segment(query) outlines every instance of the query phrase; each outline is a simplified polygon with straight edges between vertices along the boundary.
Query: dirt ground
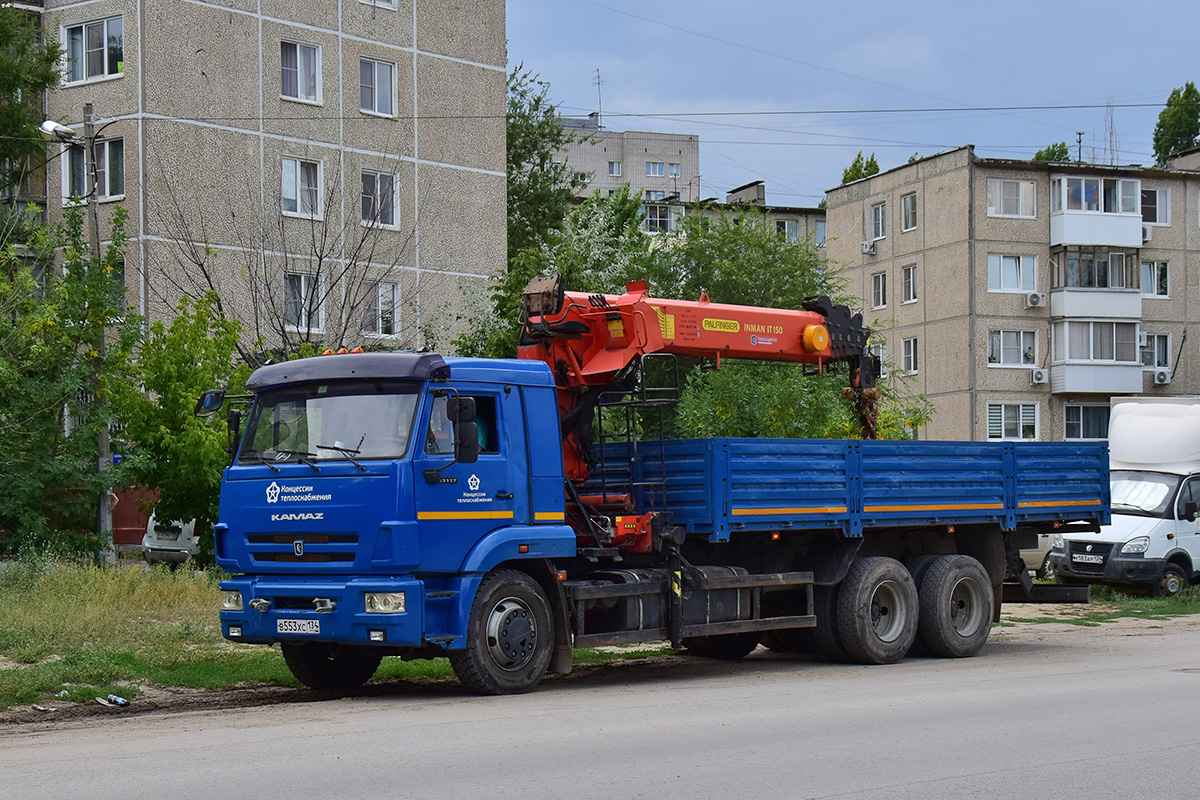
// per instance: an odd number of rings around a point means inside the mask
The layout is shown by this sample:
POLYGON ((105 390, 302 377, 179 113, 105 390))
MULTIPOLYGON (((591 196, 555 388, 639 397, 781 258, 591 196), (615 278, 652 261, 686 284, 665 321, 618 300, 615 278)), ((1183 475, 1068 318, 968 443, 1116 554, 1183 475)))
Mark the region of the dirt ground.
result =
MULTIPOLYGON (((68 722, 96 720, 108 715, 157 714, 308 702, 333 699, 344 695, 338 693, 273 686, 249 686, 217 691, 201 689, 162 686, 143 683, 128 707, 107 707, 96 702, 42 701, 40 709, 32 705, 16 706, 0 713, 0 733, 51 728, 68 722)), ((990 637, 991 643, 1053 640, 1062 641, 1063 637, 1112 636, 1152 636, 1166 634, 1200 632, 1200 615, 1158 619, 1124 618, 1092 625, 1070 622, 1098 609, 1093 605, 1005 604, 1001 625, 993 628, 990 637), (1062 621, 1034 622, 1041 619, 1062 621)), ((431 697, 456 695, 460 690, 453 680, 418 683, 396 681, 374 682, 354 692, 354 696, 417 694, 431 697)), ((578 666, 568 676, 552 676, 547 679, 568 681, 577 676, 618 668, 620 660, 603 664, 578 666)), ((664 649, 664 655, 638 659, 641 663, 676 658, 664 649)), ((770 652, 761 647, 753 657, 773 657, 770 652)), ((0 658, 0 669, 18 665, 0 658)), ((636 647, 643 651, 653 647, 643 644, 636 647)))

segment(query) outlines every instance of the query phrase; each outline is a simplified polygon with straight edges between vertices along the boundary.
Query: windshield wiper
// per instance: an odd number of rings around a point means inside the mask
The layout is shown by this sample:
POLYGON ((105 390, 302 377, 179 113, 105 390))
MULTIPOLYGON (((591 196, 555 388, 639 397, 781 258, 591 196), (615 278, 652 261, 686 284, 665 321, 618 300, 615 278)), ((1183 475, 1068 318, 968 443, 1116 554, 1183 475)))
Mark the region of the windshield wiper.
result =
POLYGON ((318 448, 333 450, 342 454, 356 467, 361 471, 366 471, 365 467, 352 457, 360 453, 359 449, 348 448, 336 445, 318 444, 318 448))
POLYGON ((322 470, 312 460, 317 455, 306 451, 288 450, 277 450, 278 455, 285 455, 296 456, 301 461, 312 468, 317 472, 322 470))
POLYGON ((281 472, 280 468, 273 464, 257 452, 250 452, 242 455, 239 459, 252 459, 256 461, 260 464, 268 466, 272 470, 277 473, 281 472))

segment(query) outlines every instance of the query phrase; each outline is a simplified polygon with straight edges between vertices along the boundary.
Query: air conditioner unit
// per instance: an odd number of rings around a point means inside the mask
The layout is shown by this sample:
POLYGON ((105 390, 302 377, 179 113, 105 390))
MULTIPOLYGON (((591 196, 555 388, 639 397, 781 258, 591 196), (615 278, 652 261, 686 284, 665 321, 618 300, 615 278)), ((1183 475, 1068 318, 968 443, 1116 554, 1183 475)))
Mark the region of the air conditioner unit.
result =
POLYGON ((1026 294, 1025 301, 1025 308, 1040 308, 1046 306, 1046 296, 1044 293, 1033 292, 1026 294))
POLYGON ((1165 385, 1171 383, 1171 371, 1163 369, 1165 370, 1156 370, 1153 375, 1153 385, 1165 385))
POLYGON ((1148 333, 1143 331, 1138 333, 1138 343, 1139 347, 1146 347, 1148 344, 1148 333))
POLYGON ((1152 238, 1153 227, 1148 225, 1142 225, 1142 243, 1144 244, 1150 242, 1152 238))
POLYGON ((862 241, 860 245, 861 254, 872 255, 876 254, 876 243, 873 241, 862 241))
POLYGON ((1030 381, 1031 385, 1042 385, 1048 383, 1048 371, 1043 368, 1037 368, 1030 371, 1030 381))

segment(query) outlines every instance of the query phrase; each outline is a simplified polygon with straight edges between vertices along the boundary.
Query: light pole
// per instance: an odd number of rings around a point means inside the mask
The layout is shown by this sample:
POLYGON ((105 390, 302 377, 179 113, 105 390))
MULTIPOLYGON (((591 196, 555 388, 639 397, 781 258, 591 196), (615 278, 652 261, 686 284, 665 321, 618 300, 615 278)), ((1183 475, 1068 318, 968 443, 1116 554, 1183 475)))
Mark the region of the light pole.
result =
MULTIPOLYGON (((100 244, 97 195, 98 185, 95 163, 96 128, 92 102, 84 105, 84 132, 82 138, 70 128, 50 120, 43 122, 40 128, 44 136, 56 139, 65 143, 82 147, 88 191, 87 195, 88 239, 94 268, 100 268, 102 257, 100 244)), ((112 466, 111 433, 107 417, 108 397, 99 387, 100 372, 103 368, 106 350, 107 324, 104 324, 95 349, 94 368, 96 383, 94 400, 100 410, 102 421, 98 435, 97 450, 98 471, 102 473, 112 466)), ((113 496, 106 485, 101 492, 98 505, 98 537, 100 542, 96 560, 112 564, 117 560, 113 538, 113 496)))

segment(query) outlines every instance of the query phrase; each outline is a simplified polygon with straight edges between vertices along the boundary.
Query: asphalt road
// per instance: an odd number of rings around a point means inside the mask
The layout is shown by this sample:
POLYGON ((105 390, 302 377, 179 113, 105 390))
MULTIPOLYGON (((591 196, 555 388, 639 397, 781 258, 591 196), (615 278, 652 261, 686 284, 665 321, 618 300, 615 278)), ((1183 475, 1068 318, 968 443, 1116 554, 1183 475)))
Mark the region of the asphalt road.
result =
POLYGON ((9 798, 368 798, 605 798, 1054 798, 1192 797, 1200 784, 1200 727, 1193 722, 1200 693, 1200 619, 1130 623, 1093 628, 1038 624, 999 629, 981 656, 967 660, 912 659, 887 667, 834 666, 805 657, 778 657, 763 650, 733 665, 695 660, 607 667, 548 682, 533 694, 504 698, 467 697, 452 687, 398 687, 392 694, 256 708, 100 719, 38 729, 16 728, 0 732, 0 797, 9 798))

